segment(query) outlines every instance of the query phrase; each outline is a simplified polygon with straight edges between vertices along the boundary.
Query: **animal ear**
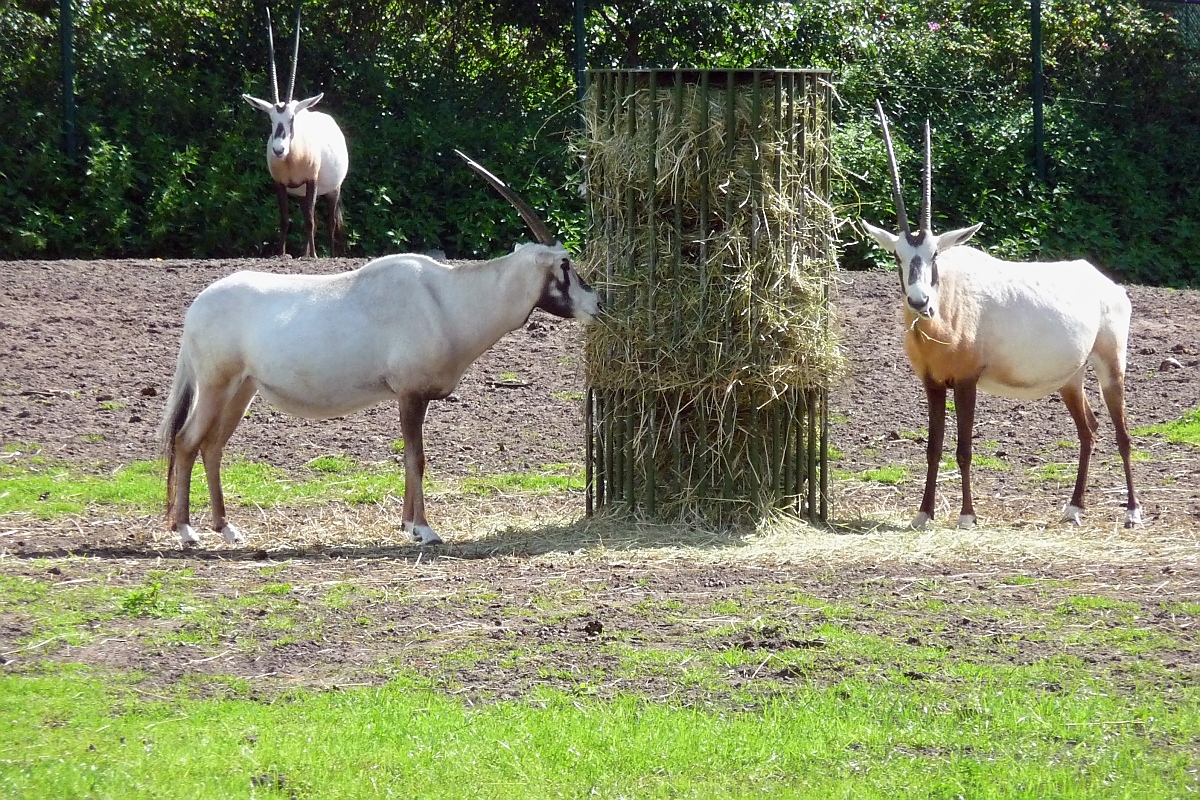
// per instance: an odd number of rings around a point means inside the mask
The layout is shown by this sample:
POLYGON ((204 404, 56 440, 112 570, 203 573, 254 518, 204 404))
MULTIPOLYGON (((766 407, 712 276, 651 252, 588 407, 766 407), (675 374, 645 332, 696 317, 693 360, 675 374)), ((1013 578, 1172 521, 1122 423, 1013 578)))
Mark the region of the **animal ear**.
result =
POLYGON ((538 250, 535 257, 538 264, 544 268, 551 269, 557 268, 563 259, 561 254, 544 248, 538 250))
POLYGON ((260 99, 251 96, 247 94, 242 94, 242 98, 249 104, 260 111, 269 112, 272 108, 272 104, 260 99))
POLYGON ((304 110, 316 105, 323 97, 323 92, 317 95, 300 101, 297 105, 297 111, 304 110))
POLYGON ((860 221, 866 232, 873 237, 880 247, 889 252, 895 253, 899 237, 883 229, 875 227, 864 221, 860 221))
POLYGON ((981 227, 982 223, 978 223, 972 226, 949 231, 942 234, 937 237, 937 251, 941 252, 953 247, 960 245, 968 241, 981 227))

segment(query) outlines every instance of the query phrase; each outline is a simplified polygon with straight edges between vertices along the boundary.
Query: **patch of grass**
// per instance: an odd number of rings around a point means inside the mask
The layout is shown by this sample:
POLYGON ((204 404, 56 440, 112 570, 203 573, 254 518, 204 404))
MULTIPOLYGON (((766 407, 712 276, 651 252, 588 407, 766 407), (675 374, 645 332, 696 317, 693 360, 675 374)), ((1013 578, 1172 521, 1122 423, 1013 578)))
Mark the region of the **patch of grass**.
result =
POLYGON ((315 472, 329 474, 344 474, 354 471, 358 468, 358 464, 354 459, 344 455, 327 455, 315 458, 307 462, 306 466, 315 472))
POLYGON ((903 465, 886 465, 881 467, 850 474, 852 478, 863 481, 869 481, 894 485, 907 481, 909 477, 909 469, 903 465))
POLYGON ((114 411, 125 407, 125 404, 119 401, 104 401, 99 404, 100 409, 107 411, 114 411))
POLYGON ((1200 617, 1200 602, 1188 601, 1178 601, 1164 604, 1163 609, 1169 613, 1184 616, 1189 616, 1200 617))
POLYGON ((546 464, 540 471, 469 477, 463 479, 460 484, 460 490, 466 493, 482 496, 497 494, 547 494, 565 491, 582 491, 584 487, 584 476, 582 468, 577 465, 565 464, 546 464))
POLYGON ((583 392, 573 391, 559 391, 550 393, 552 398, 561 402, 575 402, 582 401, 584 397, 583 392))
POLYGON ((1035 480, 1064 484, 1073 482, 1076 477, 1077 465, 1059 462, 1050 462, 1029 469, 1029 473, 1035 480))
MULTIPOLYGON (((198 700, 179 695, 139 694, 135 681, 67 671, 40 675, 0 675, 0 747, 6 754, 0 779, 11 796, 174 796, 183 785, 192 797, 274 796, 371 798, 388 796, 459 797, 469 785, 482 797, 619 796, 725 796, 860 797, 931 796, 1002 797, 1016 787, 1031 797, 1185 796, 1194 785, 1186 743, 1197 722, 1193 705, 1125 702, 1086 684, 1070 684, 1079 690, 1049 695, 1004 673, 964 676, 957 692, 914 678, 883 687, 856 680, 793 689, 749 712, 674 705, 632 696, 601 700, 542 690, 529 699, 476 707, 431 692, 417 679, 398 680, 386 686, 322 693, 297 692, 287 703, 258 703, 239 698, 198 700), (202 746, 197 746, 197 722, 203 720, 202 746)), ((705 672, 688 673, 690 653, 663 654, 662 670, 703 685, 705 672)))
POLYGON ((105 434, 100 433, 88 433, 81 436, 82 441, 91 443, 102 442, 106 440, 105 434))
MULTIPOLYGON (((21 511, 46 519, 65 514, 81 513, 90 505, 116 506, 145 513, 159 511, 164 501, 165 471, 161 461, 137 462, 105 474, 92 474, 67 465, 40 465, 28 460, 19 465, 0 463, 0 514, 21 511)), ((390 494, 403 494, 403 477, 394 465, 360 465, 347 457, 323 457, 313 462, 313 477, 302 480, 292 479, 283 471, 265 464, 234 459, 223 470, 223 483, 227 498, 242 503, 267 507, 282 505, 313 505, 329 501, 340 501, 355 504, 379 502, 390 494)), ((193 471, 191 502, 197 507, 208 501, 202 466, 198 462, 193 471)))
POLYGON ((1169 422, 1141 427, 1134 430, 1134 435, 1152 435, 1164 437, 1172 444, 1186 444, 1194 446, 1200 446, 1200 406, 1184 413, 1179 419, 1169 422))
POLYGON ((1003 471, 1009 469, 1009 464, 1002 459, 992 455, 982 454, 974 454, 972 458, 972 467, 974 468, 997 471, 1003 471))
POLYGON ((397 439, 392 442, 390 446, 391 451, 396 454, 400 454, 404 453, 405 443, 403 439, 397 439))
POLYGON ((1121 621, 1130 622, 1141 609, 1139 605, 1131 602, 1118 600, 1100 595, 1080 595, 1066 598, 1057 608, 1057 614, 1082 614, 1090 612, 1103 612, 1113 615, 1121 621))

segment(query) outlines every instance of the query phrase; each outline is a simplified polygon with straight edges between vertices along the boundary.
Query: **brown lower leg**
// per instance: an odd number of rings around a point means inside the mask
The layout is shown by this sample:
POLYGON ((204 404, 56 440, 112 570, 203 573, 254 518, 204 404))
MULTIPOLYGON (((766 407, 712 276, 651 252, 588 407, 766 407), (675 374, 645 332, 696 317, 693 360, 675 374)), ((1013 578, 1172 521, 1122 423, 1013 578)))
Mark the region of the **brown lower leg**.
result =
POLYGON ((919 510, 931 519, 934 515, 937 476, 944 443, 946 400, 946 387, 926 379, 925 384, 929 414, 929 425, 927 447, 927 474, 922 502, 919 510))

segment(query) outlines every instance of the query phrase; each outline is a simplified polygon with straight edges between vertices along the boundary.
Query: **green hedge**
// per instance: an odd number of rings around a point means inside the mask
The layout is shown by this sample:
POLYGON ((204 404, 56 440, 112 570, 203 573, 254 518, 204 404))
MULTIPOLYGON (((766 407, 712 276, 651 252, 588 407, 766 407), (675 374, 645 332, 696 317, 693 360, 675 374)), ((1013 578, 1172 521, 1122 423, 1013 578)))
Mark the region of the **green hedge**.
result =
MULTIPOLYGON (((1049 184, 1038 181, 1032 167, 1028 3, 807 0, 789 4, 664 0, 608 4, 586 17, 590 66, 815 66, 833 69, 837 88, 835 204, 842 219, 843 263, 851 268, 885 263, 850 224, 860 218, 888 222, 894 217, 872 101, 880 96, 894 119, 902 164, 915 203, 920 127, 927 116, 934 126, 935 226, 984 222, 980 242, 1010 257, 1086 257, 1124 280, 1174 285, 1200 284, 1200 61, 1178 35, 1185 6, 1061 0, 1044 9, 1049 184)), ((74 165, 62 154, 57 2, 21 0, 0 10, 0 258, 128 256, 197 257, 267 254, 276 235, 277 212, 264 161, 266 120, 239 99, 242 92, 268 96, 263 0, 179 0, 76 3, 76 55, 81 155, 74 165)), ((344 196, 351 251, 362 255, 439 247, 456 256, 493 254, 528 236, 515 214, 457 162, 454 147, 475 154, 519 187, 569 243, 579 235, 583 210, 569 140, 577 118, 570 51, 571 0, 532 5, 511 0, 418 1, 369 3, 306 3, 297 94, 327 93, 321 108, 335 116, 348 137, 351 165, 344 196)), ((280 42, 290 39, 290 3, 273 8, 280 42)), ((290 47, 280 45, 279 68, 285 80, 290 47)))

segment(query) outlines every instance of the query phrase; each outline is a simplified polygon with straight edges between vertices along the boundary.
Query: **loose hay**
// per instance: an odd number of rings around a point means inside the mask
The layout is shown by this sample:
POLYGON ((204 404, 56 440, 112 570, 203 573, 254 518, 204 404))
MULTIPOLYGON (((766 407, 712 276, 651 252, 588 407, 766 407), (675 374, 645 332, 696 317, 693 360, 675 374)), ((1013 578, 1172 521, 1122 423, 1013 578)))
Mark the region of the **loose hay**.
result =
POLYGON ((591 218, 589 244, 583 260, 603 280, 607 315, 588 331, 586 349, 590 402, 589 463, 596 506, 623 505, 664 519, 745 522, 776 508, 823 518, 827 505, 825 390, 844 367, 832 329, 828 284, 834 264, 829 186, 829 86, 826 73, 806 71, 702 72, 593 72, 585 104, 586 138, 582 147, 591 218))

